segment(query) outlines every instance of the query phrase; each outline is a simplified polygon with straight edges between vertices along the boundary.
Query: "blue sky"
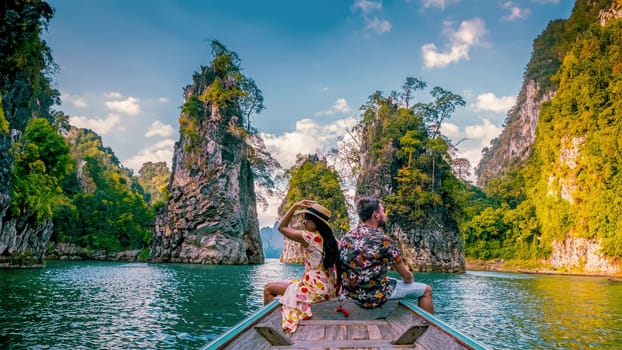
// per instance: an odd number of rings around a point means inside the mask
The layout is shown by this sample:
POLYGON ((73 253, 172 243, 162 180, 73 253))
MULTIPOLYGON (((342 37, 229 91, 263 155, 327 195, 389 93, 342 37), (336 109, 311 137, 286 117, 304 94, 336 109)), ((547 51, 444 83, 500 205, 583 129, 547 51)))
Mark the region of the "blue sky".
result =
MULTIPOLYGON (((267 145, 284 167, 291 166, 297 154, 324 151, 335 146, 337 138, 357 121, 360 107, 374 91, 381 90, 387 97, 392 90, 398 90, 407 77, 418 77, 428 83, 428 89, 415 97, 427 102, 431 87, 439 86, 462 96, 468 105, 458 109, 441 130, 455 142, 461 140, 458 155, 468 158, 474 167, 480 159, 482 148, 501 132, 508 109, 513 105, 521 87, 524 70, 531 54, 533 41, 553 19, 567 19, 574 5, 572 0, 405 0, 383 1, 357 0, 277 0, 273 1, 211 0, 49 0, 56 12, 44 37, 60 70, 55 77, 56 88, 61 92, 62 105, 55 107, 67 113, 73 126, 90 128, 101 135, 105 146, 112 148, 123 164, 136 172, 145 161, 166 161, 170 168, 174 143, 178 138, 178 119, 183 101, 183 87, 192 82, 192 74, 211 61, 209 41, 215 38, 240 56, 244 74, 254 79, 263 94, 267 109, 255 117, 255 127, 262 132, 267 145)), ((279 199, 274 199, 268 211, 259 213, 261 226, 273 224, 279 199)))

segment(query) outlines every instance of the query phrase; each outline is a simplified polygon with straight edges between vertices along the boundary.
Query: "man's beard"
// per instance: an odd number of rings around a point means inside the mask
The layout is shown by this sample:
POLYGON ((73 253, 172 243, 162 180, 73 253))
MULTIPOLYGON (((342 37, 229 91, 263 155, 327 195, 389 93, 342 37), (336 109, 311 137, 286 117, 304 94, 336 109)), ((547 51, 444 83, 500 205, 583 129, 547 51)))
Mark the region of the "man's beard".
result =
POLYGON ((386 220, 380 220, 382 221, 378 221, 378 228, 380 228, 384 230, 386 227, 386 220))

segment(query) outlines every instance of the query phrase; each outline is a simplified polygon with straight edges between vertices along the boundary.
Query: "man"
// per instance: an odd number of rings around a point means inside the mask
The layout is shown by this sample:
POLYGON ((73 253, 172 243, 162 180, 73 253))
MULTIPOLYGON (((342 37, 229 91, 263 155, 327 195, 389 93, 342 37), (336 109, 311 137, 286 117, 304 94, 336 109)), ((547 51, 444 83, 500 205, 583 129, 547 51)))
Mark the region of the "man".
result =
POLYGON ((401 258, 401 254, 395 242, 380 230, 386 223, 386 216, 382 202, 376 198, 364 197, 359 199, 356 205, 360 222, 357 227, 346 234, 339 240, 340 258, 340 267, 343 290, 362 307, 369 308, 380 306, 389 299, 397 299, 405 297, 418 298, 418 305, 423 309, 432 314, 434 313, 432 290, 429 285, 414 282, 414 276, 401 258), (393 279, 386 274, 390 265, 400 276, 402 280, 393 279))

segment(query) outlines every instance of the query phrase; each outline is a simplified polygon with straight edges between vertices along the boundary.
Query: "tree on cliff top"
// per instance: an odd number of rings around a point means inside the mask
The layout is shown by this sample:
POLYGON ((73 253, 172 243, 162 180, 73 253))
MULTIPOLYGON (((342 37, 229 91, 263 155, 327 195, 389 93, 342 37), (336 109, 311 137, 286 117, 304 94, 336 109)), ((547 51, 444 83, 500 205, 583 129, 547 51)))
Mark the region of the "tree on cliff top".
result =
MULTIPOLYGON (((211 116, 218 116, 228 128, 228 136, 245 143, 245 155, 251 166, 255 182, 264 188, 269 196, 274 194, 273 170, 280 169, 280 165, 267 150, 263 141, 258 132, 252 125, 253 117, 265 109, 262 93, 253 80, 241 73, 241 60, 235 52, 229 50, 220 42, 213 40, 211 44, 213 59, 209 66, 202 66, 200 72, 196 72, 193 76, 193 84, 186 87, 186 101, 182 107, 182 113, 179 120, 181 135, 190 141, 186 144, 187 151, 197 146, 199 142, 198 127, 202 120, 211 116)), ((268 201, 257 192, 257 201, 265 207, 268 201)), ((188 159, 189 165, 192 159, 188 159)))

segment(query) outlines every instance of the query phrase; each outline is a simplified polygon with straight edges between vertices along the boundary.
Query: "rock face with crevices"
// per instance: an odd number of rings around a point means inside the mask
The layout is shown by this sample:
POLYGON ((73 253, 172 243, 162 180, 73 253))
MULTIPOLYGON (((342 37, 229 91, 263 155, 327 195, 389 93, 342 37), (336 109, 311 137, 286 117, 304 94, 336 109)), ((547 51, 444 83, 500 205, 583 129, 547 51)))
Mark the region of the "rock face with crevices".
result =
MULTIPOLYGON (((253 176, 245 151, 246 143, 233 132, 231 126, 237 117, 229 111, 221 111, 210 102, 202 102, 200 116, 187 116, 183 111, 180 120, 190 121, 192 128, 188 131, 188 124, 182 124, 179 141, 175 145, 173 160, 173 172, 170 187, 170 198, 167 204, 156 216, 150 257, 153 261, 210 264, 250 264, 263 263, 264 259, 257 215, 253 176)), ((186 102, 203 94, 213 81, 213 74, 208 67, 203 67, 202 72, 195 75, 194 83, 185 89, 186 102)))

